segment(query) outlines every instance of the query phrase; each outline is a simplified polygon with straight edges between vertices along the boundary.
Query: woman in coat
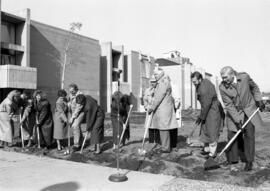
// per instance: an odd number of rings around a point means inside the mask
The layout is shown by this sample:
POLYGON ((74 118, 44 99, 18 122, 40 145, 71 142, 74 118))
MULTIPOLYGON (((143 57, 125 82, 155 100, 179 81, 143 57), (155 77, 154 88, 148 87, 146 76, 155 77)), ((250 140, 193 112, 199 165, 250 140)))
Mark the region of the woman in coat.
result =
POLYGON ((58 98, 56 102, 56 104, 54 116, 54 139, 56 139, 57 143, 57 148, 59 152, 62 149, 60 140, 62 140, 67 138, 67 132, 69 127, 67 126, 68 120, 68 105, 66 95, 67 97, 67 93, 66 91, 61 89, 61 90, 58 91, 58 98))
POLYGON ((33 101, 31 98, 31 93, 25 90, 21 96, 21 105, 20 105, 22 109, 21 114, 21 118, 20 125, 22 125, 23 136, 23 140, 28 140, 27 148, 28 147, 30 147, 32 142, 33 128, 34 130, 35 122, 35 113, 33 107, 33 101))
MULTIPOLYGON (((125 98, 123 98, 123 94, 119 91, 117 91, 112 95, 111 112, 111 116, 113 132, 113 149, 115 149, 117 144, 119 140, 118 140, 121 136, 123 129, 123 125, 125 121, 127 118, 128 112, 128 108, 125 104, 124 102, 125 98), (119 113, 119 122, 118 119, 118 111, 119 113)), ((128 139, 129 137, 128 132, 126 131, 124 136, 123 139, 124 140, 128 139)))
POLYGON ((51 146, 53 139, 53 118, 51 110, 51 106, 47 99, 46 98, 45 93, 40 90, 38 90, 34 92, 34 99, 35 99, 34 103, 34 107, 36 114, 36 124, 37 128, 39 128, 41 144, 42 144, 47 148, 51 146))
POLYGON ((19 108, 20 92, 16 90, 12 90, 8 95, 3 101, 0 105, 0 138, 1 146, 8 146, 8 143, 12 143, 13 134, 14 126, 14 121, 16 121, 16 119, 14 116, 14 115, 19 114, 19 108))

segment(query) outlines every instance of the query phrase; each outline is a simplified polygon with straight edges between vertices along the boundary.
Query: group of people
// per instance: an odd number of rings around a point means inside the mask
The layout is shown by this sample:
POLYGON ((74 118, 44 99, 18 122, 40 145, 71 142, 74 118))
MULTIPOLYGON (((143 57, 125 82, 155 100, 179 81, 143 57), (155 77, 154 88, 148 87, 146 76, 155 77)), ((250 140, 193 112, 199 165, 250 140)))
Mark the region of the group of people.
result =
POLYGON ((262 112, 265 107, 258 86, 246 72, 238 73, 231 66, 222 67, 220 74, 221 74, 222 81, 219 87, 220 94, 224 105, 225 114, 217 97, 217 94, 214 85, 207 79, 203 79, 202 75, 198 72, 192 73, 191 78, 193 83, 196 87, 197 98, 201 105, 201 111, 200 115, 196 121, 196 124, 201 126, 200 140, 204 143, 204 148, 201 154, 204 154, 214 158, 217 154, 217 145, 224 118, 226 115, 226 125, 228 129, 227 137, 229 141, 240 129, 241 132, 236 139, 227 150, 227 161, 224 165, 232 165, 237 164, 240 160, 245 163, 244 171, 248 171, 252 170, 255 152, 255 126, 260 127, 261 125, 261 119, 258 113, 252 116, 258 107, 262 112), (249 117, 252 117, 245 127, 242 128, 243 124, 247 121, 249 117))
MULTIPOLYGON (((55 105, 54 118, 52 113, 50 103, 46 98, 45 93, 39 90, 35 91, 32 97, 30 92, 25 91, 21 94, 18 90, 12 90, 0 105, 0 146, 4 146, 12 143, 14 127, 14 122, 19 120, 19 124, 22 128, 22 140, 28 140, 27 146, 31 146, 33 141, 39 140, 42 146, 50 148, 54 140, 56 140, 58 150, 62 149, 62 140, 66 139, 73 136, 74 143, 72 148, 74 152, 79 150, 81 146, 81 124, 86 122, 86 131, 91 133, 91 145, 94 145, 93 150, 97 154, 101 152, 100 144, 104 134, 104 123, 105 115, 103 110, 94 98, 80 92, 76 84, 69 85, 69 95, 62 89, 58 91, 58 97, 55 105), (15 118, 19 115, 20 119, 15 118)), ((261 126, 261 121, 258 112, 242 130, 242 126, 258 107, 262 112, 265 107, 262 100, 260 91, 257 85, 247 73, 238 73, 231 66, 226 66, 220 71, 222 82, 219 87, 221 97, 223 102, 223 107, 218 98, 215 87, 208 79, 204 79, 201 73, 197 72, 191 73, 191 80, 195 86, 197 98, 201 106, 201 111, 195 123, 201 127, 200 134, 200 139, 204 144, 202 154, 214 158, 216 157, 219 137, 226 115, 226 124, 228 128, 228 141, 232 138, 240 128, 242 132, 232 144, 227 151, 227 165, 232 165, 238 163, 240 158, 242 162, 246 163, 244 170, 248 171, 252 169, 255 151, 255 126, 261 126)), ((144 92, 143 101, 147 116, 146 120, 150 119, 149 132, 149 142, 161 145, 160 153, 170 153, 172 148, 176 147, 178 130, 181 125, 177 120, 177 115, 180 103, 172 97, 172 90, 170 77, 160 68, 156 67, 153 75, 150 80, 150 87, 144 92)), ((113 149, 118 145, 125 145, 126 141, 130 138, 128 118, 131 103, 128 95, 124 95, 119 91, 115 91, 112 96, 111 111, 111 117, 113 132, 113 149), (123 138, 119 144, 119 138, 123 131, 123 138)))
POLYGON ((52 148, 55 139, 57 144, 57 148, 59 151, 63 149, 63 140, 67 139, 73 136, 73 145, 72 149, 74 152, 79 150, 81 145, 81 141, 82 128, 81 124, 85 121, 86 125, 86 131, 91 133, 91 137, 90 139, 91 143, 94 147, 92 150, 98 155, 101 151, 100 146, 104 133, 104 123, 105 115, 103 109, 98 104, 96 100, 92 97, 84 94, 80 92, 76 84, 69 84, 69 91, 70 95, 68 97, 66 91, 62 89, 58 91, 54 114, 51 110, 51 105, 47 99, 45 93, 40 90, 36 90, 31 96, 31 92, 24 90, 22 94, 17 90, 12 90, 0 105, 0 146, 11 146, 13 141, 14 127, 14 122, 18 122, 21 129, 21 137, 23 141, 28 141, 27 146, 28 147, 32 146, 33 142, 36 145, 47 148, 52 148))

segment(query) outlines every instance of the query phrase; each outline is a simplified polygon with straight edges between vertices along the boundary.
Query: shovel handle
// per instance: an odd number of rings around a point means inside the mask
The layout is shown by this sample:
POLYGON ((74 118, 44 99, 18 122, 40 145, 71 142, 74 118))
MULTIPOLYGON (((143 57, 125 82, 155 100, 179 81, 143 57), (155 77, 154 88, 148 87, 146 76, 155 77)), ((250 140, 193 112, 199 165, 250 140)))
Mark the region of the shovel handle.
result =
POLYGON ((239 129, 235 135, 233 137, 227 144, 224 149, 223 149, 219 155, 219 158, 224 152, 232 143, 240 133, 246 126, 253 117, 259 110, 259 108, 257 108, 253 113, 244 124, 241 128, 242 129, 239 129))
POLYGON ((127 122, 128 123, 132 108, 133 108, 133 106, 131 103, 128 115, 126 120, 123 126, 123 129, 119 142, 120 144, 122 140, 127 126, 127 122))
POLYGON ((20 115, 20 126, 21 136, 22 148, 24 148, 24 137, 22 123, 21 124, 22 120, 21 113, 20 115))
POLYGON ((90 132, 88 130, 84 138, 82 146, 80 152, 81 155, 87 138, 90 132))
POLYGON ((147 133, 152 120, 153 112, 149 115, 147 114, 146 118, 147 117, 146 119, 145 128, 145 130, 143 139, 142 146, 143 149, 144 145, 147 133))

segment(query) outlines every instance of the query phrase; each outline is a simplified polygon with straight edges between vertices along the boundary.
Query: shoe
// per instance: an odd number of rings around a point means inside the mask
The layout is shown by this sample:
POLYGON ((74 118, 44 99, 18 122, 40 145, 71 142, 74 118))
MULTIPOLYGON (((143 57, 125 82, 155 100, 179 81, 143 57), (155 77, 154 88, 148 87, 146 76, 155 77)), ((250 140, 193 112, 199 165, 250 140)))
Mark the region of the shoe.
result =
POLYGON ((202 155, 209 155, 209 152, 207 152, 203 150, 199 153, 202 155))
POLYGON ((161 148, 160 153, 170 153, 172 151, 168 150, 164 150, 162 149, 161 148))
POLYGON ((98 155, 101 154, 101 150, 97 151, 96 152, 95 150, 94 155, 98 155))
POLYGON ((244 168, 244 171, 251 171, 253 166, 253 163, 251 162, 247 162, 244 168))
POLYGON ((223 163, 223 166, 227 166, 231 165, 238 164, 238 161, 232 161, 234 162, 230 161, 227 161, 223 163))
POLYGON ((72 148, 72 152, 75 152, 80 150, 80 147, 76 146, 73 146, 72 148))

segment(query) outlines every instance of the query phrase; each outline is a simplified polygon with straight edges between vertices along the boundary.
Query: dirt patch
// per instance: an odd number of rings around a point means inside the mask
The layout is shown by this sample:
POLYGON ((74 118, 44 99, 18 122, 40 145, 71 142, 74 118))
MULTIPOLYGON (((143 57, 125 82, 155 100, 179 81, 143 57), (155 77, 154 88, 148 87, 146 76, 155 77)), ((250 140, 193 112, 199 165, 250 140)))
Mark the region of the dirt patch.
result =
MULTIPOLYGON (((244 164, 240 162, 232 171, 230 168, 220 168, 215 170, 207 171, 203 170, 203 165, 206 159, 200 154, 201 148, 199 147, 189 147, 186 143, 186 138, 193 128, 193 121, 191 119, 184 121, 184 125, 178 132, 178 142, 177 147, 169 154, 159 153, 159 147, 153 144, 146 143, 145 148, 147 152, 145 156, 141 156, 138 154, 138 150, 141 146, 142 137, 144 132, 143 126, 139 124, 131 124, 131 140, 121 150, 119 162, 121 169, 146 172, 156 174, 161 174, 172 175, 178 177, 182 177, 197 180, 201 180, 224 183, 243 186, 256 187, 270 184, 270 168, 269 164, 270 156, 270 123, 266 122, 262 128, 256 128, 256 155, 254 165, 254 170, 250 172, 246 172, 242 171, 244 164)), ((10 151, 19 152, 40 156, 44 156, 77 162, 88 163, 104 166, 116 168, 116 153, 111 149, 112 145, 111 138, 112 131, 108 122, 105 131, 105 140, 102 146, 103 153, 96 155, 92 152, 89 152, 89 145, 86 146, 82 154, 78 152, 68 155, 64 155, 63 151, 59 152, 55 149, 50 150, 33 148, 21 149, 19 145, 6 149, 10 151)), ((226 129, 224 129, 220 138, 219 151, 226 145, 226 129)), ((195 131, 193 139, 198 139, 199 129, 195 131)), ((221 161, 225 161, 225 157, 223 154, 221 161)))

